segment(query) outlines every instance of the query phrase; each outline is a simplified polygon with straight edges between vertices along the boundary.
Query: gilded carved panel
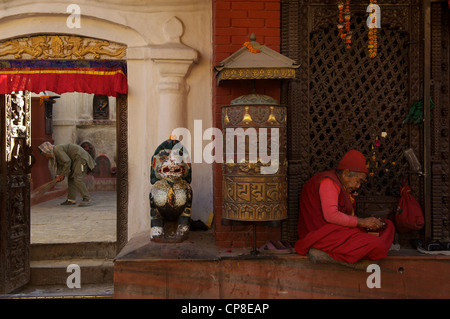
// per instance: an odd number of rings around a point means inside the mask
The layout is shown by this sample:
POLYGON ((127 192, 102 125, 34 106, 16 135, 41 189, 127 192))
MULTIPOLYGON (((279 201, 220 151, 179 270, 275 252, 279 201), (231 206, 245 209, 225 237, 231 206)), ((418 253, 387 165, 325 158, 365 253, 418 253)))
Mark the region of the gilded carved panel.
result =
POLYGON ((5 59, 97 59, 124 59, 126 54, 126 46, 98 39, 74 36, 52 35, 40 35, 21 38, 11 39, 0 43, 0 58, 5 59))

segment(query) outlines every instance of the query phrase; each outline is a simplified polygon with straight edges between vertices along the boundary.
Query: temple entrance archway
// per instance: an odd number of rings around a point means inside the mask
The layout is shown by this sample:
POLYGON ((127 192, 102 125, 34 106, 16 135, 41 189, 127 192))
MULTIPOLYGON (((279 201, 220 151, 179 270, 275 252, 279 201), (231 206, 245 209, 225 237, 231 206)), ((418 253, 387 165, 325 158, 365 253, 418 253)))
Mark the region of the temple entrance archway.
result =
MULTIPOLYGON (((66 85, 65 74, 69 78, 82 69, 87 74, 92 75, 94 71, 99 71, 98 75, 115 72, 108 68, 108 61, 122 61, 126 71, 125 51, 127 46, 96 39, 79 37, 47 35, 32 36, 34 37, 6 40, 0 53, 1 61, 3 67, 11 61, 20 61, 25 64, 30 60, 30 65, 25 68, 7 66, 8 72, 1 73, 7 85, 14 85, 14 80, 28 84, 24 87, 17 87, 13 90, 2 92, 0 105, 2 109, 1 115, 2 145, 0 170, 1 184, 1 199, 0 230, 2 246, 0 252, 0 293, 7 293, 26 284, 30 277, 30 178, 33 161, 31 145, 31 90, 36 93, 43 92, 38 88, 45 87, 46 76, 37 79, 33 76, 45 74, 59 73, 57 82, 66 85), (60 64, 67 60, 68 68, 55 65, 56 60, 60 64), (12 73, 6 74, 10 71, 20 74, 19 78, 14 78, 12 73), (45 66, 36 66, 39 61, 45 66)), ((118 252, 126 244, 128 237, 128 110, 126 91, 112 93, 116 98, 116 146, 117 182, 116 191, 117 197, 116 220, 116 247, 118 252)), ((111 95, 102 91, 83 90, 83 88, 59 88, 57 83, 56 89, 50 85, 47 89, 54 92, 73 91, 111 95)))

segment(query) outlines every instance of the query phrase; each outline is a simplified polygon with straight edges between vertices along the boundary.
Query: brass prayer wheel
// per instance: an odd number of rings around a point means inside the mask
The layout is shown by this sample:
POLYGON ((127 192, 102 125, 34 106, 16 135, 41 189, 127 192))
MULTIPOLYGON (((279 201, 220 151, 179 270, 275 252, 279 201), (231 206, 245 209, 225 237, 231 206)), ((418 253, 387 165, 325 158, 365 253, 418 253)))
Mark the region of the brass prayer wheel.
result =
POLYGON ((241 221, 275 221, 287 218, 287 183, 286 134, 286 108, 279 105, 275 99, 265 95, 250 94, 236 98, 227 106, 222 107, 222 125, 224 132, 224 161, 222 165, 223 175, 223 207, 222 218, 241 221))

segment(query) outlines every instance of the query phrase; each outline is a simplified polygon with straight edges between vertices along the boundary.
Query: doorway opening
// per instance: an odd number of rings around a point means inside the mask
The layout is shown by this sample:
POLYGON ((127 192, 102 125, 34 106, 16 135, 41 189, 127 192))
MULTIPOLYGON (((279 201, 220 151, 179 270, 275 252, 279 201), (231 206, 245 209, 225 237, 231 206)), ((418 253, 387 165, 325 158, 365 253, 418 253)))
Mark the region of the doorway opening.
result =
MULTIPOLYGON (((0 226, 0 234, 3 248, 0 252, 0 293, 8 293, 21 287, 30 282, 30 261, 46 259, 70 258, 74 253, 76 257, 113 258, 125 245, 128 238, 128 121, 126 63, 125 56, 126 46, 96 39, 67 36, 42 35, 4 42, 18 44, 4 50, 0 63, 1 113, 2 147, 4 151, 0 165, 0 226), (52 239, 44 238, 38 243, 33 223, 35 207, 46 201, 31 203, 30 192, 40 184, 52 179, 52 172, 36 148, 45 140, 57 144, 71 143, 80 145, 92 154, 97 163, 97 168, 87 176, 87 183, 93 193, 107 192, 94 201, 94 206, 84 207, 89 218, 85 221, 92 229, 83 232, 83 228, 72 224, 68 214, 61 214, 60 196, 48 199, 57 201, 54 215, 48 218, 47 223, 58 221, 66 233, 61 234, 54 228, 44 230, 45 235, 51 234, 52 239), (108 214, 109 224, 102 219, 95 222, 95 227, 89 222, 96 202, 103 205, 103 213, 108 214), (96 239, 108 245, 84 245, 93 242, 91 235, 98 235, 100 228, 107 225, 107 238, 96 239), (46 49, 38 52, 41 56, 31 55, 36 40, 46 49), (69 240, 73 244, 62 252, 55 249, 55 245, 65 245, 69 240), (65 102, 67 110, 57 109, 56 100, 65 102), (33 173, 32 164, 38 165, 40 160, 42 166, 33 173), (73 105, 87 99, 89 103, 82 103, 80 109, 73 105), (71 239, 75 233, 84 241, 71 239), (37 120, 31 119, 33 112, 38 116, 37 120), (32 132, 31 127, 38 129, 41 133, 32 132), (33 100, 29 92, 34 92, 33 100), (74 47, 73 43, 81 44, 74 47), (79 51, 81 47, 87 50, 79 51)), ((64 193, 64 183, 54 188, 64 193)), ((97 271, 103 275, 106 269, 102 268, 97 271)), ((31 271, 31 284, 34 277, 31 271)), ((49 278, 45 274, 40 278, 49 278)))
MULTIPOLYGON (((52 92, 45 92, 40 95, 33 94, 31 104, 32 113, 31 140, 33 151, 36 161, 31 171, 30 239, 31 245, 38 244, 61 244, 85 242, 104 243, 112 244, 116 243, 117 175, 116 98, 109 96, 74 92, 59 95, 52 92), (84 181, 92 198, 93 204, 89 207, 59 205, 67 199, 68 184, 66 179, 56 184, 44 194, 35 191, 55 178, 55 171, 48 159, 41 156, 36 148, 46 140, 55 145, 70 143, 79 145, 86 150, 95 161, 96 166, 92 171, 85 175, 84 181)), ((81 199, 78 193, 77 204, 81 199)))

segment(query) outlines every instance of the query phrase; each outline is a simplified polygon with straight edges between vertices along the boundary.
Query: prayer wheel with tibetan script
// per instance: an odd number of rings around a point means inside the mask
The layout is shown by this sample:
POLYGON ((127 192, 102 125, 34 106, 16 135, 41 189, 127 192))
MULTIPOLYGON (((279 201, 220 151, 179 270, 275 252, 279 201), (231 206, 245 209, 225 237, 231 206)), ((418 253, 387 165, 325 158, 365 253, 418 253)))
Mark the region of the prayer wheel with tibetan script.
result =
POLYGON ((231 220, 246 221, 274 221, 287 219, 287 178, 286 141, 286 108, 279 105, 275 99, 265 95, 250 94, 236 98, 227 106, 222 107, 222 125, 224 133, 224 161, 222 165, 223 173, 223 207, 222 218, 231 220))

